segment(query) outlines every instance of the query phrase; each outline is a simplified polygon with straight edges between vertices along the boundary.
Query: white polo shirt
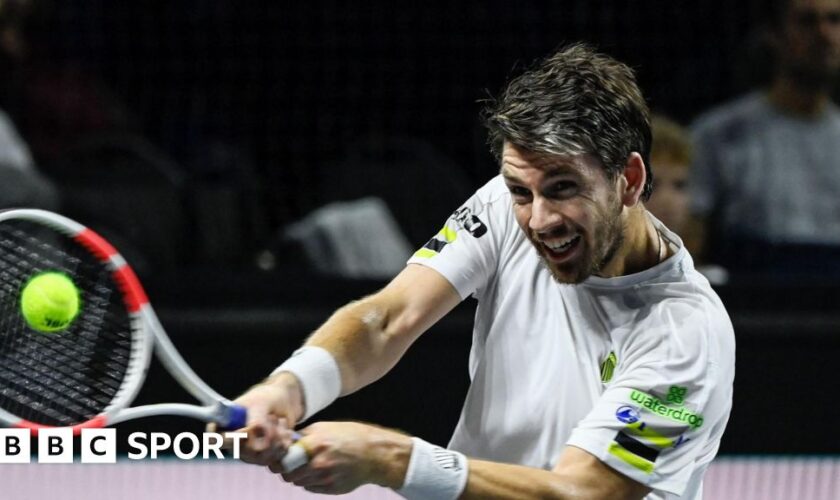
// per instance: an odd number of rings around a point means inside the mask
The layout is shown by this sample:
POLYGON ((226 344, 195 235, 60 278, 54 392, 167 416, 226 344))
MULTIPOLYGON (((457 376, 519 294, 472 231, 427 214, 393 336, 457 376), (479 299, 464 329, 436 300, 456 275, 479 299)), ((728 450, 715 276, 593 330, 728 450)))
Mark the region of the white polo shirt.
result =
POLYGON ((694 270, 693 263, 679 238, 656 220, 652 219, 676 253, 672 257, 640 273, 610 279, 591 277, 578 286, 557 284, 513 218, 510 195, 500 175, 485 185, 448 219, 443 229, 408 261, 433 268, 450 281, 463 299, 471 295, 478 299, 469 369, 472 381, 460 418, 449 446, 472 457, 552 470, 566 444, 582 448, 620 472, 655 489, 648 499, 702 498, 702 475, 717 451, 731 408, 735 345, 732 326, 725 309, 705 278, 694 270))

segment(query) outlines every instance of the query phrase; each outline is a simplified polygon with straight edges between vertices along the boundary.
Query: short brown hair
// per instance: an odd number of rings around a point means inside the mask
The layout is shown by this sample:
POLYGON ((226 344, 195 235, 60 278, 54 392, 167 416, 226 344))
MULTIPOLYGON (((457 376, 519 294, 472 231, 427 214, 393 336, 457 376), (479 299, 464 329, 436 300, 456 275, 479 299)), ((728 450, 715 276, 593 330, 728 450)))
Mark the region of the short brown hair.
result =
POLYGON ((528 150, 551 154, 592 154, 600 160, 610 179, 614 179, 623 169, 629 155, 633 152, 639 153, 645 162, 647 177, 642 196, 645 200, 650 196, 653 178, 649 162, 651 138, 649 109, 636 82, 633 70, 626 65, 583 44, 573 44, 538 62, 534 67, 511 81, 499 99, 490 101, 483 114, 485 124, 488 129, 491 149, 498 158, 506 141, 528 150))

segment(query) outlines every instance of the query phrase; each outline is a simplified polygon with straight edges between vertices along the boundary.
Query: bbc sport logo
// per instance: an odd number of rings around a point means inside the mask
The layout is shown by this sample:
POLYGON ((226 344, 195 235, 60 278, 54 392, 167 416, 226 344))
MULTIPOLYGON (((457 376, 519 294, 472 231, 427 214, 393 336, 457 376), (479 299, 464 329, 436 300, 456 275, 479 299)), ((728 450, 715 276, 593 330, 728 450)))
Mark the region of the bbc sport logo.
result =
MULTIPOLYGON (((169 434, 158 432, 132 432, 127 439, 129 451, 126 456, 130 460, 158 459, 163 452, 172 451, 177 458, 185 460, 202 459, 225 459, 223 445, 227 442, 225 449, 229 451, 232 459, 239 459, 241 442, 248 434, 239 432, 216 433, 206 432, 199 435, 187 432, 179 433, 173 438, 169 434)), ((117 463, 117 429, 103 429, 81 429, 79 444, 79 456, 81 463, 117 463)), ((38 463, 62 464, 73 463, 75 458, 74 440, 72 429, 66 428, 40 429, 37 438, 38 451, 36 459, 38 463)), ((32 463, 32 438, 29 429, 0 429, 0 464, 21 463, 32 463)))

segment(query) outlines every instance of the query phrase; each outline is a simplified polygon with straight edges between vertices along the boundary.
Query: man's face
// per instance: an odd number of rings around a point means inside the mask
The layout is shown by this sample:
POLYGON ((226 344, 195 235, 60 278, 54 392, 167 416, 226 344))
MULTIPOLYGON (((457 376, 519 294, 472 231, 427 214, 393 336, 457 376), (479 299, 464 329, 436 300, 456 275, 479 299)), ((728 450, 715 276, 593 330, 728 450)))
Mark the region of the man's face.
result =
POLYGON ((796 76, 820 82, 830 82, 840 71, 840 0, 789 0, 788 8, 783 21, 781 43, 781 62, 784 69, 796 76))
POLYGON ((572 284, 581 282, 591 275, 599 273, 616 253, 623 241, 622 204, 618 197, 616 183, 609 180, 598 159, 590 155, 562 156, 530 152, 505 142, 502 157, 502 174, 511 193, 515 218, 547 267, 558 282, 572 284))
POLYGON ((652 157, 654 175, 654 190, 649 200, 645 202, 646 208, 669 228, 679 234, 683 234, 689 215, 689 198, 688 188, 689 166, 666 158, 652 157))

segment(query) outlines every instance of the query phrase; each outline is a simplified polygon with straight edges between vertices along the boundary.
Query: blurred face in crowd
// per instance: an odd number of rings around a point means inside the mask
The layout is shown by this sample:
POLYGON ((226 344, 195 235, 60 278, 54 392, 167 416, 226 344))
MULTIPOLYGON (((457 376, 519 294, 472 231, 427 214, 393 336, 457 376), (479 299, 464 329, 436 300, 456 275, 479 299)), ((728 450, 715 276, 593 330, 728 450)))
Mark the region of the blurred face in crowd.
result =
POLYGON ((511 193, 515 219, 535 248, 544 263, 558 282, 572 284, 581 282, 591 275, 596 274, 611 260, 623 243, 622 204, 618 195, 616 182, 609 180, 605 170, 593 155, 559 155, 531 152, 506 142, 502 152, 502 174, 511 193))
POLYGON ((24 57, 27 50, 27 46, 22 29, 27 19, 33 10, 34 4, 33 0, 0 0, 0 57, 4 57, 16 60, 24 57))
POLYGON ((840 0, 789 0, 781 26, 780 51, 782 70, 799 79, 819 84, 829 82, 840 72, 840 0))
POLYGON ((671 230, 679 234, 683 233, 689 217, 689 199, 688 186, 689 168, 688 164, 682 163, 666 157, 658 157, 654 155, 652 159, 653 170, 655 174, 653 192, 649 200, 645 202, 645 207, 671 230))

